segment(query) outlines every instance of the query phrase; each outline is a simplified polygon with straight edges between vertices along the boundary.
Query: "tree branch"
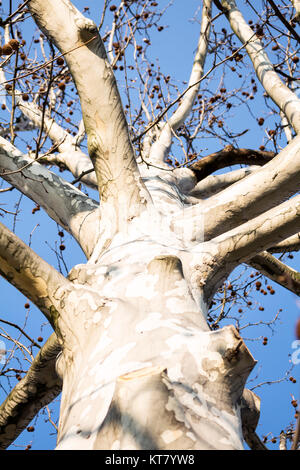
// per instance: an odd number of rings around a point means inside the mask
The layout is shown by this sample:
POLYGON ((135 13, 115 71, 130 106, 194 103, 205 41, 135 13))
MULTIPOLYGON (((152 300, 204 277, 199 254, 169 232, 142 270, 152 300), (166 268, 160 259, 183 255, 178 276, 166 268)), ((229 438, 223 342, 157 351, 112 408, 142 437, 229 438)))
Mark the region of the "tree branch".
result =
POLYGON ((42 112, 34 102, 25 101, 23 100, 20 92, 16 92, 16 103, 23 114, 33 123, 35 127, 40 128, 43 126, 45 132, 54 143, 58 145, 58 150, 62 151, 72 145, 72 138, 68 132, 55 122, 56 121, 46 113, 43 114, 42 112))
POLYGON ((195 198, 205 199, 225 189, 235 183, 243 179, 247 176, 254 173, 259 167, 254 165, 253 166, 232 171, 219 175, 211 175, 200 181, 197 184, 193 189, 188 192, 188 195, 195 198))
POLYGON ((272 7, 276 15, 286 27, 294 37, 298 43, 299 41, 300 43, 300 37, 296 31, 290 24, 286 19, 274 2, 273 0, 268 0, 268 1, 272 7))
MULTIPOLYGON (((297 136, 275 157, 263 166, 241 180, 201 203, 185 210, 185 221, 191 225, 195 224, 195 231, 200 219, 204 223, 204 227, 201 226, 200 230, 204 229, 204 234, 205 240, 209 240, 222 233, 244 223, 250 219, 259 215, 279 204, 293 195, 299 190, 300 164, 300 136, 297 136)), ((174 219, 174 227, 182 222, 174 219)))
POLYGON ((244 148, 240 149, 234 148, 231 144, 222 149, 222 150, 209 155, 203 158, 190 166, 189 167, 194 172, 199 182, 209 175, 220 169, 221 169, 238 164, 255 165, 264 165, 268 162, 273 159, 276 154, 273 152, 253 150, 244 148))
POLYGON ((148 192, 141 181, 135 158, 134 152, 130 139, 126 120, 114 75, 111 67, 108 62, 104 46, 95 23, 81 14, 69 0, 54 0, 47 2, 40 0, 31 0, 29 7, 31 13, 37 24, 44 33, 59 49, 65 57, 79 94, 88 143, 89 154, 95 168, 103 211, 105 203, 110 209, 106 209, 106 216, 116 224, 126 223, 144 210, 146 202, 149 198, 148 192), (83 46, 74 48, 78 44, 83 46))
POLYGON ((51 172, 35 161, 24 155, 6 140, 0 137, 0 176, 15 187, 24 194, 45 209, 49 216, 70 233, 71 233, 78 242, 87 256, 89 257, 95 245, 96 241, 99 218, 98 204, 59 176, 51 172))
POLYGON ((296 11, 295 20, 299 22, 300 20, 300 0, 292 0, 292 3, 296 11))
POLYGON ((262 251, 266 250, 275 243, 279 242, 292 235, 295 230, 300 230, 300 194, 291 199, 247 222, 237 227, 230 231, 211 240, 212 245, 216 246, 221 258, 223 258, 223 262, 235 265, 244 262, 248 262, 253 256, 262 251))
POLYGON ((60 379, 57 375, 55 369, 56 358, 61 349, 55 334, 53 333, 38 353, 26 375, 14 388, 0 407, 0 449, 6 449, 19 435, 40 410, 58 396, 61 391, 62 384, 60 379))
MULTIPOLYGON (((193 250, 194 255, 192 280, 191 281, 193 290, 196 294, 200 289, 204 290, 206 301, 210 301, 219 286, 235 267, 242 263, 247 263, 257 255, 290 236, 300 227, 300 194, 274 208, 243 224, 201 245, 196 244, 193 250), (201 264, 199 264, 199 256, 201 260, 201 264)), ((288 282, 292 281, 293 272, 289 271, 290 276, 288 282)), ((280 267, 277 263, 275 273, 279 271, 280 267)), ((270 259, 266 265, 270 267, 270 259)), ((298 278, 295 275, 293 279, 298 278)))
POLYGON ((297 134, 300 132, 300 100, 295 93, 288 88, 280 79, 274 70, 273 66, 267 55, 261 42, 247 23, 241 13, 237 8, 235 0, 221 0, 222 8, 226 11, 226 16, 234 33, 235 33, 242 43, 246 43, 246 50, 252 62, 258 78, 267 93, 286 116, 292 126, 297 134))
POLYGON ((149 162, 155 164, 163 163, 164 159, 168 152, 171 146, 173 133, 175 131, 181 126, 191 111, 193 104, 198 92, 200 85, 199 81, 203 75, 203 71, 207 52, 209 34, 210 32, 211 14, 212 0, 204 0, 203 3, 201 29, 196 53, 188 85, 189 90, 187 92, 184 96, 180 105, 170 118, 164 125, 156 142, 151 147, 149 158, 149 162))
POLYGON ((254 268, 259 271, 265 276, 299 296, 300 294, 300 273, 280 261, 269 253, 265 251, 260 253, 249 260, 247 263, 254 268))
POLYGON ((273 253, 283 253, 295 251, 299 251, 300 249, 300 233, 298 233, 294 235, 273 246, 268 249, 268 252, 273 253))
POLYGON ((48 116, 46 112, 43 116, 42 112, 35 103, 23 100, 20 93, 16 93, 16 101, 20 109, 26 118, 37 128, 41 128, 42 124, 46 133, 56 146, 60 154, 50 154, 45 157, 39 159, 40 163, 47 163, 54 164, 59 166, 63 164, 73 175, 79 181, 94 189, 98 189, 98 184, 92 163, 89 157, 78 148, 78 137, 74 138, 60 126, 56 123, 54 119, 48 116), (92 173, 88 170, 92 169, 92 173), (88 175, 85 173, 89 171, 88 175))
POLYGON ((250 390, 244 389, 241 401, 241 411, 242 427, 243 435, 244 439, 252 451, 253 450, 268 450, 258 437, 255 431, 259 420, 260 412, 260 398, 250 390))
POLYGON ((78 149, 73 146, 67 150, 60 153, 48 155, 44 158, 41 158, 40 161, 42 164, 46 163, 53 165, 64 166, 71 172, 74 177, 74 181, 72 181, 72 184, 77 184, 75 183, 80 182, 93 189, 98 190, 98 185, 96 175, 93 166, 89 157, 79 149, 78 149))
POLYGON ((53 267, 41 258, 29 247, 4 225, 0 223, 0 274, 28 298, 41 310, 52 325, 55 330, 57 319, 57 312, 60 308, 59 300, 55 298, 55 293, 58 288, 67 286, 71 283, 53 267))

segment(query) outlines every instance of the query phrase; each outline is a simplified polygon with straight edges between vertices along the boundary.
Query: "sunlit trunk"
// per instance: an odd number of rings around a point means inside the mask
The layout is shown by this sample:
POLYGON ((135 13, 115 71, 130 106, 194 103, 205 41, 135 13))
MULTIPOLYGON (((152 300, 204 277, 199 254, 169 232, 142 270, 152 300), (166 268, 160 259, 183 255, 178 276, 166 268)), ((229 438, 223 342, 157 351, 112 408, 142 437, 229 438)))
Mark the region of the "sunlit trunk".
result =
POLYGON ((122 261, 114 263, 109 266, 78 267, 71 274, 72 280, 78 279, 77 289, 70 293, 66 303, 68 321, 60 326, 66 334, 64 351, 57 364, 57 369, 63 377, 63 388, 57 449, 243 449, 240 413, 241 397, 246 379, 254 364, 253 360, 236 330, 232 326, 211 332, 205 321, 206 307, 203 300, 203 311, 198 307, 191 294, 184 276, 180 260, 174 256, 157 256, 143 267, 142 261, 126 264, 122 261), (80 286, 80 280, 91 287, 80 286))

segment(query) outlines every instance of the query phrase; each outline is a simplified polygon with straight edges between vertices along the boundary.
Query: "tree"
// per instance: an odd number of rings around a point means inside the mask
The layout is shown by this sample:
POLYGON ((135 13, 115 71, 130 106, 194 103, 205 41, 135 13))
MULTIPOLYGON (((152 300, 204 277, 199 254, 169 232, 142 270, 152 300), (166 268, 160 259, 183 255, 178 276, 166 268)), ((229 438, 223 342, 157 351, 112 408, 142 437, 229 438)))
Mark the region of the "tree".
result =
POLYGON ((1 178, 33 201, 76 240, 87 258, 85 263, 75 265, 67 276, 45 261, 2 223, 0 233, 0 274, 40 309, 54 330, 35 358, 27 373, 11 391, 0 408, 0 443, 6 449, 39 411, 62 391, 57 449, 242 449, 244 440, 253 449, 265 449, 255 431, 259 415, 259 397, 244 387, 248 376, 256 363, 235 325, 219 326, 219 319, 208 313, 219 290, 237 266, 244 264, 299 295, 299 273, 274 255, 299 249, 300 222, 299 163, 300 100, 297 96, 297 43, 300 39, 296 29, 300 9, 299 2, 266 2, 258 23, 247 22, 235 0, 202 0, 199 37, 189 82, 183 91, 147 59, 151 27, 162 30, 157 2, 126 0, 114 3, 104 0, 101 19, 98 25, 68 0, 28 0, 9 13, 2 23, 5 33, 1 73, 11 110, 9 121, 2 128, 0 143, 1 178), (266 117, 275 127, 267 130, 267 148, 241 148, 238 143, 246 131, 229 131, 226 119, 236 106, 235 97, 250 111, 259 84, 263 88, 268 116, 258 118, 258 126, 264 126, 266 117), (42 56, 30 55, 20 29, 29 13, 42 33, 35 41, 41 45, 42 56), (242 74, 251 63, 251 85, 226 91, 224 74, 242 74), (224 148, 204 156, 196 143, 199 131, 220 140, 224 148), (123 107, 115 76, 117 70, 124 71, 128 104, 123 107), (19 132, 31 134, 36 128, 35 146, 23 151, 19 132), (223 70, 217 92, 202 87, 223 70), (83 119, 77 127, 71 116, 79 98, 83 119), (83 185, 98 190, 100 203, 83 191, 83 185), (133 85, 139 99, 137 110, 129 107, 133 85), (102 34, 105 15, 112 15, 112 28, 102 34), (137 85, 127 77, 133 69, 141 82, 137 85), (71 182, 59 175, 55 168, 71 173, 71 182), (172 157, 171 146, 184 156, 172 157), (133 63, 127 55, 133 48, 133 63))

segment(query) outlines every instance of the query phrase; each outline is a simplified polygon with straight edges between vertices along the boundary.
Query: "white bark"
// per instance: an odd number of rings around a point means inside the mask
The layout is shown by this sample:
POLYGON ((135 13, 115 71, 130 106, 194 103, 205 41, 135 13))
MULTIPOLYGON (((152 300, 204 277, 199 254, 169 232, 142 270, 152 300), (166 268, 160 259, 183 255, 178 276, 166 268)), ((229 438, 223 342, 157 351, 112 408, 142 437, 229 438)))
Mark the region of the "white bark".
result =
POLYGON ((104 218, 109 218, 112 226, 106 244, 110 240, 114 233, 131 219, 139 215, 149 200, 149 195, 141 181, 128 131, 127 125, 120 97, 112 70, 108 62, 105 49, 96 25, 93 21, 84 17, 72 4, 69 0, 54 0, 45 4, 42 0, 32 0, 29 5, 30 11, 38 25, 54 43, 64 55, 79 94, 88 143, 89 154, 95 168, 101 201, 101 210, 104 218))
POLYGON ((280 435, 279 444, 279 450, 282 451, 286 451, 287 449, 287 440, 286 435, 284 431, 281 431, 280 435))
POLYGON ((230 263, 238 261, 239 263, 248 259, 256 252, 258 253, 270 247, 275 242, 279 242, 288 237, 296 230, 300 230, 300 196, 298 195, 274 208, 238 227, 212 240, 212 242, 218 245, 218 249, 226 253, 226 261, 230 263))
POLYGON ((247 176, 253 173, 261 167, 253 165, 251 167, 235 170, 228 173, 223 174, 219 175, 212 175, 207 177, 203 180, 198 183, 189 193, 190 196, 201 199, 206 199, 211 196, 218 193, 223 190, 235 183, 243 179, 247 176))
POLYGON ((296 233, 298 234, 293 235, 285 240, 275 245, 272 245, 272 247, 270 247, 268 251, 271 253, 282 253, 294 251, 299 251, 300 249, 300 233, 296 233))
POLYGON ((17 92, 15 97, 16 103, 24 115, 38 128, 44 127, 45 132, 54 143, 58 145, 58 150, 61 151, 71 146, 72 138, 66 130, 65 130, 55 122, 54 118, 49 117, 46 112, 44 116, 43 116, 42 112, 34 102, 25 101, 23 100, 20 92, 17 92))
MULTIPOLYGON (((185 222, 192 226, 196 227, 201 221, 200 230, 203 231, 202 224, 204 224, 205 239, 208 240, 223 232, 243 223, 273 207, 279 204, 297 192, 299 187, 300 163, 299 157, 300 153, 300 136, 297 136, 275 157, 268 163, 251 174, 201 203, 185 210, 184 214, 185 222), (230 207, 230 211, 226 209, 230 207)), ((183 222, 174 219, 174 229, 183 222)))
POLYGON ((260 253, 249 260, 248 263, 262 274, 266 276, 270 279, 285 287, 299 296, 300 292, 300 273, 296 270, 288 266, 273 256, 269 253, 265 251, 260 253))
POLYGON ((76 288, 63 298, 65 306, 64 316, 59 320, 62 333, 66 332, 64 352, 59 360, 58 369, 63 379, 63 389, 58 442, 58 449, 242 449, 242 435, 239 417, 241 392, 246 378, 254 363, 234 328, 229 327, 217 332, 210 332, 197 305, 189 292, 179 259, 173 256, 155 256, 144 247, 144 253, 153 261, 141 263, 141 258, 137 256, 136 247, 132 247, 130 257, 127 248, 127 257, 115 263, 113 254, 106 256, 105 263, 92 267, 79 266, 69 275, 76 288), (225 385, 223 379, 228 373, 233 380, 225 385), (122 295, 122 301, 111 295, 115 292, 122 295), (94 289, 96 282, 102 295, 97 294, 94 289), (95 367, 90 368, 91 359, 95 367), (82 337, 79 344, 78 333, 82 337), (80 317, 80 324, 75 319, 80 317))
POLYGON ((0 137, 0 167, 1 177, 11 184, 28 197, 45 209, 49 216, 66 230, 73 235, 80 245, 87 256, 90 255, 95 245, 97 237, 97 230, 91 231, 91 225, 99 229, 99 211, 97 203, 85 195, 80 191, 57 175, 48 170, 39 163, 24 155, 6 140, 0 137))
POLYGON ((23 100, 20 93, 16 93, 16 102, 19 108, 33 126, 40 128, 43 126, 45 132, 52 141, 59 153, 48 155, 38 161, 48 163, 59 165, 63 164, 73 175, 75 179, 80 178, 81 182, 94 189, 98 189, 98 184, 91 160, 85 153, 80 150, 79 145, 82 139, 84 132, 83 128, 79 129, 79 134, 73 137, 55 122, 54 118, 49 117, 46 112, 43 117, 42 111, 35 103, 23 100))
POLYGON ((71 173, 74 177, 74 180, 77 180, 89 187, 98 190, 98 184, 95 172, 93 166, 89 157, 83 152, 79 149, 75 149, 73 144, 70 149, 60 153, 45 157, 46 158, 41 160, 51 164, 56 164, 58 165, 63 164, 71 173))
MULTIPOLYGON (((209 303, 218 288, 225 280, 235 267, 244 262, 248 262, 255 255, 269 248, 275 243, 287 238, 296 230, 300 228, 300 195, 295 197, 233 229, 222 234, 209 241, 201 243, 199 232, 190 230, 194 247, 189 250, 194 254, 190 264, 190 284, 195 298, 203 293, 205 301, 209 303)), ((204 233, 202 221, 202 234, 204 233)), ((201 221, 198 217, 199 226, 201 221)))
POLYGON ((0 224, 0 269, 1 275, 5 278, 26 296, 34 302, 45 315, 54 328, 57 328, 57 311, 60 305, 60 300, 57 294, 57 290, 66 290, 70 284, 68 280, 45 261, 38 256, 34 251, 23 242, 13 233, 2 224, 0 224))
POLYGON ((273 65, 269 59, 260 40, 257 37, 254 32, 245 20, 241 12, 237 7, 235 0, 221 0, 222 6, 225 10, 232 29, 242 43, 246 43, 246 50, 253 64, 257 76, 265 90, 275 103, 285 115, 297 134, 300 132, 300 101, 296 94, 287 87, 280 79, 274 70, 273 65))
POLYGON ((300 20, 300 0, 292 0, 292 3, 296 11, 295 19, 298 21, 300 20))

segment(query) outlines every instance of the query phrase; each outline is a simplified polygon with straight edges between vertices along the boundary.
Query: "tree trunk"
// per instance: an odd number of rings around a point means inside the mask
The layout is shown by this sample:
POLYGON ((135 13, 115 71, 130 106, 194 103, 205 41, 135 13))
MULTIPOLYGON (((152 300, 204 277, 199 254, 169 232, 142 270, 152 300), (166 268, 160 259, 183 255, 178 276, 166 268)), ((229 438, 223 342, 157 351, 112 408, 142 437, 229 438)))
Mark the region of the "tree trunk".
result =
POLYGON ((182 263, 176 255, 156 255, 148 263, 147 256, 156 250, 152 247, 144 252, 136 245, 127 249, 126 261, 113 253, 107 256, 112 262, 105 264, 75 266, 69 277, 73 281, 75 289, 66 294, 63 301, 65 313, 64 320, 60 325, 64 345, 63 352, 58 360, 57 369, 63 380, 63 388, 57 449, 190 449, 242 449, 241 402, 245 381, 255 362, 234 327, 230 326, 214 331, 209 330, 206 320, 206 306, 203 300, 201 310, 193 299, 183 272, 182 263))

